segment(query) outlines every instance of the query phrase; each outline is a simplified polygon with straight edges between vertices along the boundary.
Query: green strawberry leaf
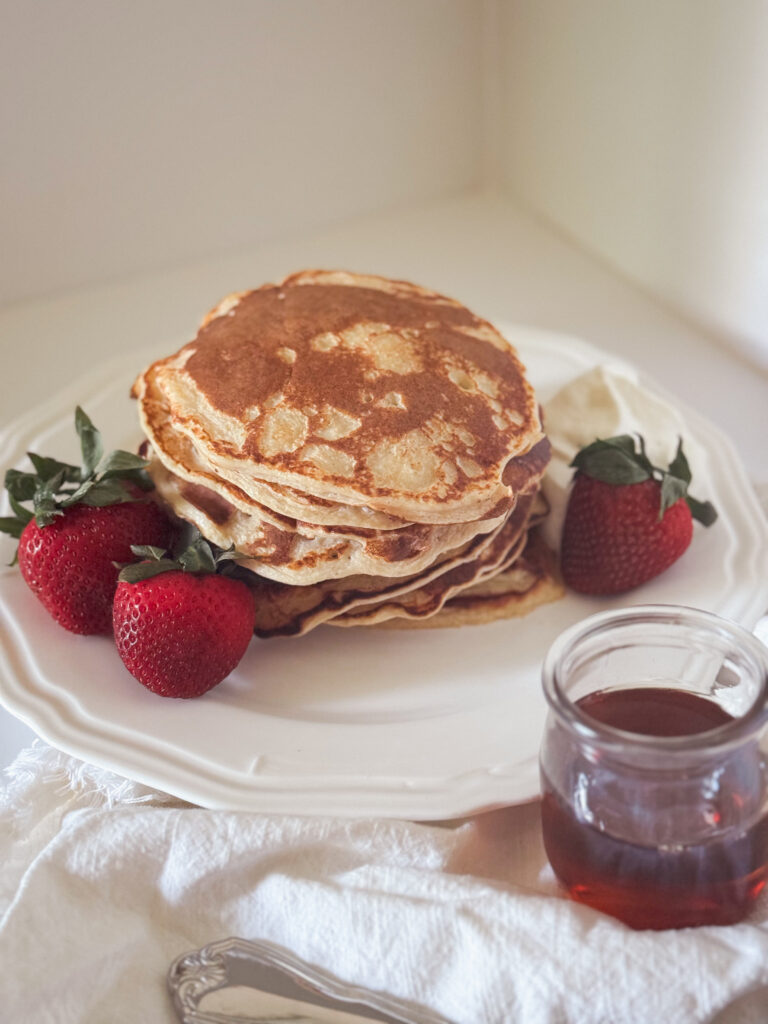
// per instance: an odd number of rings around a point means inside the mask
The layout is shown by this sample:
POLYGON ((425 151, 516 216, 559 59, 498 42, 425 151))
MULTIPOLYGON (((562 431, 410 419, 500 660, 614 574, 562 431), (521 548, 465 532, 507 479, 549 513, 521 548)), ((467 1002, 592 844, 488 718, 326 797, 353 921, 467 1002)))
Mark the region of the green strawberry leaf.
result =
POLYGON ((615 438, 597 440, 577 453, 570 465, 588 476, 606 483, 616 485, 623 485, 641 482, 650 478, 651 474, 648 468, 650 464, 643 454, 635 452, 635 439, 629 435, 622 435, 615 438))
MULTIPOLYGON (((24 507, 11 495, 9 495, 9 500, 12 510, 16 515, 9 517, 0 517, 0 532, 6 533, 15 539, 19 539, 26 526, 34 517, 32 512, 24 507)), ((11 566, 16 563, 18 551, 17 551, 11 566)))
POLYGON ((661 520, 668 509, 673 505, 681 498, 685 498, 687 493, 687 481, 681 479, 669 473, 664 473, 661 482, 661 498, 659 514, 659 520, 661 520))
POLYGON ((161 574, 172 571, 180 571, 177 563, 169 559, 162 559, 135 563, 124 567, 118 575, 118 581, 134 584, 161 574))
POLYGON ((39 510, 42 505, 46 505, 50 503, 55 507, 55 496, 63 481, 63 471, 59 471, 55 476, 47 480, 39 480, 32 499, 35 512, 39 510))
POLYGON ((133 497, 120 481, 115 479, 94 481, 76 500, 80 503, 92 507, 103 507, 115 504, 134 501, 133 497))
POLYGON ((37 525, 41 528, 52 524, 56 518, 64 515, 63 509, 58 508, 53 498, 43 498, 35 502, 35 509, 34 518, 37 525))
POLYGON ((0 517, 0 532, 7 534, 15 539, 19 539, 26 525, 26 524, 16 517, 0 517))
POLYGON ((648 476, 651 477, 654 475, 655 468, 648 457, 646 452, 645 441, 642 435, 637 434, 637 440, 639 447, 639 453, 635 453, 635 457, 640 465, 647 470, 648 476))
POLYGON ((126 484, 131 484, 143 491, 152 490, 154 486, 146 471, 147 460, 126 451, 117 450, 104 457, 100 433, 80 406, 75 410, 75 426, 81 443, 82 467, 31 452, 27 453, 35 472, 12 469, 6 470, 4 482, 14 516, 3 517, 0 532, 9 533, 18 538, 26 525, 32 518, 41 527, 48 526, 65 513, 66 509, 78 504, 99 507, 136 500, 135 490, 129 491, 126 484), (32 510, 22 507, 25 502, 32 502, 32 510))
POLYGON ((148 492, 154 490, 154 484, 149 475, 145 470, 139 469, 140 470, 126 471, 121 474, 120 479, 126 483, 131 483, 135 485, 144 492, 148 492))
POLYGON ((196 540, 202 536, 197 528, 191 523, 187 521, 182 521, 177 533, 172 550, 172 557, 177 559, 189 548, 194 544, 196 540))
POLYGON ((215 561, 217 566, 221 563, 229 560, 233 560, 238 557, 238 552, 237 552, 234 544, 231 544, 229 548, 218 551, 215 555, 215 561))
POLYGON ((237 556, 234 545, 225 550, 218 549, 215 545, 211 545, 196 528, 187 523, 186 538, 189 542, 186 547, 172 558, 168 557, 165 550, 152 546, 132 546, 131 550, 142 562, 122 567, 118 578, 122 582, 134 583, 170 571, 178 571, 201 574, 213 574, 219 571, 228 575, 234 574, 240 568, 231 560, 237 556))
POLYGON ((29 451, 27 454, 35 469, 37 476, 43 480, 49 480, 61 472, 63 481, 70 482, 79 482, 81 475, 81 471, 79 467, 51 458, 41 456, 29 451))
POLYGON ((81 442, 82 462, 82 474, 83 478, 92 476, 103 454, 103 448, 100 434, 82 408, 78 406, 75 413, 75 427, 81 442))
POLYGON ((38 477, 34 474, 14 469, 10 469, 6 471, 4 485, 10 496, 19 501, 29 501, 33 499, 36 490, 40 482, 38 477))
POLYGON ((60 502, 62 508, 68 508, 81 502, 83 498, 94 485, 95 482, 93 478, 88 478, 79 485, 74 492, 68 493, 60 502))
POLYGON ((662 519, 667 510, 681 498, 685 499, 694 518, 707 527, 717 520, 717 513, 711 503, 698 501, 687 494, 692 475, 688 461, 683 451, 683 440, 679 437, 676 453, 668 468, 664 469, 654 466, 647 456, 643 436, 620 435, 609 439, 599 439, 582 449, 571 462, 571 466, 588 476, 612 485, 620 485, 638 483, 652 478, 660 482, 660 500, 659 519, 662 519))
POLYGON ((11 494, 9 494, 9 503, 16 517, 21 518, 26 522, 33 518, 33 513, 23 505, 11 494))
POLYGON ((149 464, 148 460, 129 452, 121 450, 114 450, 100 463, 99 472, 100 479, 106 479, 118 476, 122 477, 127 472, 145 469, 149 464))
POLYGON ((11 495, 9 495, 9 502, 16 518, 22 522, 25 525, 34 518, 33 513, 22 505, 11 495))
POLYGON ((139 558, 159 561, 164 559, 167 553, 165 549, 156 546, 148 545, 131 545, 131 551, 139 558))
POLYGON ((679 438, 678 445, 675 457, 668 467, 668 472, 679 479, 683 481, 686 485, 690 484, 692 477, 688 461, 683 451, 682 444, 682 438, 679 438))
POLYGON ((137 485, 142 491, 147 492, 154 490, 154 483, 146 470, 142 469, 127 471, 123 474, 123 479, 131 482, 137 485))
POLYGON ((691 511, 693 518, 707 527, 713 524, 718 518, 718 513, 712 504, 707 501, 700 501, 687 494, 686 501, 691 511))
POLYGON ((178 557, 178 562, 184 571, 191 572, 215 573, 216 563, 210 544, 199 535, 196 540, 178 557))
POLYGON ((624 451, 629 455, 634 455, 636 450, 636 443, 634 435, 624 434, 607 439, 602 443, 607 443, 624 451))

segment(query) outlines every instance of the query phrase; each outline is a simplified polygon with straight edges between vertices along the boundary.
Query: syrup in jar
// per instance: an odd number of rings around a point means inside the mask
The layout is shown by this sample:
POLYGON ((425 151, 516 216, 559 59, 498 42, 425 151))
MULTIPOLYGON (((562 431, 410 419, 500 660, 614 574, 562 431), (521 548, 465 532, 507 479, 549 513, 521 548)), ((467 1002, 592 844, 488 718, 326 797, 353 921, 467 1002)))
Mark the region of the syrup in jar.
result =
MULTIPOLYGON (((547 856, 555 872, 572 897, 619 918, 634 927, 651 929, 733 923, 744 918, 765 886, 768 875, 768 813, 743 828, 738 827, 742 807, 754 799, 754 785, 761 785, 760 754, 754 747, 743 751, 726 765, 729 785, 723 785, 723 774, 718 775, 719 792, 712 792, 706 804, 692 813, 712 822, 712 837, 689 843, 647 844, 653 826, 645 836, 640 815, 628 811, 619 830, 628 838, 617 838, 604 828, 599 805, 590 811, 583 799, 572 804, 561 797, 542 771, 542 825, 547 856)), ((696 735, 735 720, 716 703, 696 694, 664 688, 644 688, 597 691, 576 702, 582 711, 597 721, 615 728, 647 736, 667 737, 696 735)), ((592 773, 593 796, 611 785, 610 772, 602 779, 599 767, 592 773)), ((576 791, 584 783, 577 773, 573 780, 576 791)), ((691 808, 677 808, 680 814, 691 814, 691 808)))
POLYGON ((768 753, 766 746, 768 651, 738 626, 701 611, 649 605, 595 616, 571 630, 553 646, 544 668, 544 686, 550 709, 540 756, 544 845, 553 870, 573 898, 620 919, 632 927, 656 929, 733 923, 747 916, 768 879, 768 753))

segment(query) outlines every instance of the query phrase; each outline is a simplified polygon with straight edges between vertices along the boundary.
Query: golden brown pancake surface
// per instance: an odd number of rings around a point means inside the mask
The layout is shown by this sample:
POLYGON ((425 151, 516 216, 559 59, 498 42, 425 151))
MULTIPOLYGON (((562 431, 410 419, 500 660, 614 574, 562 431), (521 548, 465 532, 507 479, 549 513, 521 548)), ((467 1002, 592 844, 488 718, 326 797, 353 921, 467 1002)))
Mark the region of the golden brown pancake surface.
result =
POLYGON ((257 594, 257 632, 260 636, 301 634, 325 621, 342 626, 448 619, 441 611, 455 601, 450 621, 465 614, 477 622, 493 608, 525 607, 518 598, 533 577, 520 558, 530 525, 543 514, 539 485, 551 456, 535 397, 514 348, 491 325, 454 300, 407 282, 337 271, 312 271, 292 275, 279 283, 229 295, 205 317, 194 341, 147 368, 134 385, 158 497, 219 548, 236 548, 235 558, 257 594))
POLYGON ((208 320, 195 339, 174 356, 157 364, 155 377, 174 418, 175 428, 190 436, 221 475, 243 473, 329 499, 370 506, 411 521, 453 522, 482 517, 489 507, 513 489, 501 481, 509 459, 526 453, 542 435, 535 398, 514 349, 487 323, 454 301, 404 282, 315 270, 245 293, 208 320))

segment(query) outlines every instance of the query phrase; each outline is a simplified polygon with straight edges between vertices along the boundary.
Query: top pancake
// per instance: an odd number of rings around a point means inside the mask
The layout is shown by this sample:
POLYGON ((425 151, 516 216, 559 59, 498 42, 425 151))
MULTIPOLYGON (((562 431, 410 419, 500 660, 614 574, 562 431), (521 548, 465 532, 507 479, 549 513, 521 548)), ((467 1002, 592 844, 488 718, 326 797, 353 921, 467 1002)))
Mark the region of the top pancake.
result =
POLYGON ((509 460, 527 452, 542 435, 536 400, 515 351, 493 327, 453 300, 404 282, 340 272, 307 271, 225 300, 204 322, 196 338, 175 355, 152 366, 152 377, 162 394, 174 428, 190 438, 198 452, 220 476, 238 484, 247 478, 266 481, 328 501, 373 509, 410 522, 453 523, 481 518, 503 499, 514 495, 514 486, 502 478, 509 460))

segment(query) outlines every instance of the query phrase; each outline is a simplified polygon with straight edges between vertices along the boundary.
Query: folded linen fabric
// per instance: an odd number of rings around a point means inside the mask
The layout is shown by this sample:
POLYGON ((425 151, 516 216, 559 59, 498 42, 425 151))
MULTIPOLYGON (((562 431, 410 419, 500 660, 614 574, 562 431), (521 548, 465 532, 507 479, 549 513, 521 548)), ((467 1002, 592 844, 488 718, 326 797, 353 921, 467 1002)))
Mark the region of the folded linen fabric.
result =
POLYGON ((0 797, 0 971, 4 1019, 19 1024, 176 1021, 164 984, 168 965, 181 953, 229 935, 270 940, 352 984, 405 998, 461 1024, 656 1024, 660 1021, 755 1024, 768 1020, 768 899, 764 897, 750 920, 738 926, 656 933, 634 932, 610 918, 561 898, 541 848, 536 804, 491 813, 451 828, 387 820, 314 818, 203 810, 81 762, 39 744, 22 753, 7 772, 0 797))

